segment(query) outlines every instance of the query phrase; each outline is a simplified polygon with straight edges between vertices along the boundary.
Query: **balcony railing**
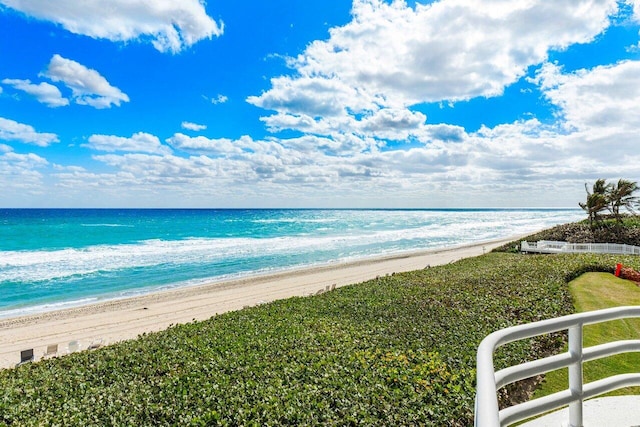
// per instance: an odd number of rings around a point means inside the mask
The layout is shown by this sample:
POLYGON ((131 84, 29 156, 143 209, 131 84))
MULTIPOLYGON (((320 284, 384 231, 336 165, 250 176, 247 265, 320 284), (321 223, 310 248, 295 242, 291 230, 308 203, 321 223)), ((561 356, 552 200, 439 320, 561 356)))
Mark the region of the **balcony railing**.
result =
POLYGON ((583 348, 583 326, 619 319, 640 317, 640 306, 626 306, 576 314, 512 327, 497 331, 487 336, 480 344, 477 354, 477 382, 475 410, 475 427, 492 427, 505 426, 564 406, 569 405, 569 426, 583 426, 583 400, 590 398, 621 388, 640 385, 640 373, 619 374, 583 385, 583 363, 616 354, 640 351, 640 340, 624 340, 583 348), (568 352, 512 366, 495 372, 493 362, 493 354, 498 347, 507 343, 563 330, 568 330, 568 352), (500 388, 517 381, 566 367, 569 372, 568 389, 557 393, 499 410, 497 392, 500 388))

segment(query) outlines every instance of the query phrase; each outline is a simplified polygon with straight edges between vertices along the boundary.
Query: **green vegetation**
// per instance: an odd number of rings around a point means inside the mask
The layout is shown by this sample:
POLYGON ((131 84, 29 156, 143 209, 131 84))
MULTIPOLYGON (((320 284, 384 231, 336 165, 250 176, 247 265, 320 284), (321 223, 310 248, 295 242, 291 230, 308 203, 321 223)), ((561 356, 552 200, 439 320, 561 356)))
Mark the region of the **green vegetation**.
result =
POLYGON ((622 218, 620 212, 620 208, 623 207, 627 210, 633 212, 633 208, 639 199, 634 194, 638 189, 637 183, 629 180, 621 179, 615 184, 608 183, 603 179, 599 179, 593 184, 592 191, 589 191, 587 184, 585 184, 585 189, 587 193, 587 198, 585 203, 579 203, 580 207, 587 212, 589 224, 593 227, 601 220, 600 213, 607 209, 618 222, 622 222, 622 218))
POLYGON ((494 250, 496 252, 510 252, 515 253, 519 252, 520 243, 523 239, 532 242, 541 240, 560 241, 564 241, 574 243, 616 243, 640 246, 640 216, 634 215, 625 216, 621 215, 619 220, 612 217, 601 217, 597 227, 592 227, 587 220, 581 222, 564 224, 544 230, 516 241, 507 244, 494 250))
MULTIPOLYGON (((575 304, 576 312, 582 312, 626 305, 640 305, 640 288, 635 283, 621 279, 607 273, 587 273, 570 282, 569 288, 575 304)), ((640 319, 626 319, 585 326, 583 340, 584 346, 591 346, 608 342, 627 339, 637 339, 640 335, 640 319)), ((586 363, 583 368, 584 382, 590 382, 616 374, 637 372, 640 364, 640 353, 626 353, 586 363)), ((535 393, 535 397, 540 397, 568 388, 567 369, 548 373, 542 385, 535 393)), ((610 395, 640 394, 640 388, 618 390, 610 395)))
MULTIPOLYGON (((207 321, 176 326, 168 330, 90 352, 84 352, 0 372, 0 425, 407 425, 466 426, 472 424, 475 389, 475 359, 478 343, 489 333, 503 327, 567 314, 574 311, 566 283, 587 271, 613 271, 616 261, 639 268, 638 259, 600 255, 528 256, 505 253, 492 253, 443 266, 404 274, 395 274, 314 297, 293 298, 218 316, 207 321)), ((555 352, 565 344, 561 335, 510 344, 496 353, 497 368, 555 352)), ((510 387, 502 400, 518 399, 518 387, 510 387)))

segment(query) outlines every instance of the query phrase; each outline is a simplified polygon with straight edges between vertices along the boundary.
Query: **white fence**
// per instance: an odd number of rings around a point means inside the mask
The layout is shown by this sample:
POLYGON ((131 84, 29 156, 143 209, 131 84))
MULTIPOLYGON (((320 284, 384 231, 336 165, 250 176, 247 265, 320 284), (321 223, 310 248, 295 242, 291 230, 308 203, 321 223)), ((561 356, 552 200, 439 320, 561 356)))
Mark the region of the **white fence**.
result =
POLYGON ((602 253, 613 254, 640 255, 640 247, 625 244, 603 243, 572 243, 557 241, 543 241, 533 242, 522 241, 521 246, 521 252, 542 253, 602 253))
POLYGON ((564 406, 569 405, 569 426, 583 426, 582 418, 583 400, 625 387, 640 385, 640 373, 620 374, 583 385, 582 366, 585 362, 616 354, 631 352, 640 352, 640 340, 624 340, 583 348, 583 325, 625 318, 640 317, 640 306, 626 306, 576 314, 507 328, 488 335, 480 344, 477 354, 477 383, 475 409, 475 427, 494 427, 505 426, 564 406), (499 347, 507 343, 562 330, 568 330, 569 343, 567 352, 509 367, 495 372, 493 362, 493 353, 499 347), (497 395, 497 389, 517 381, 566 367, 569 369, 568 389, 557 393, 499 410, 497 395))

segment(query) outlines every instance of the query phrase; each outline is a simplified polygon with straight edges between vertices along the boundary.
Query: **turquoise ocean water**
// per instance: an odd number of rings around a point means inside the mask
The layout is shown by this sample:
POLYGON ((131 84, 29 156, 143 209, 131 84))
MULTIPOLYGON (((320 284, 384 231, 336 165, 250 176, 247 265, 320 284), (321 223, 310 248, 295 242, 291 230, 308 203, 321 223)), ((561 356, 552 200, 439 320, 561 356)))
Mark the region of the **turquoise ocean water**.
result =
POLYGON ((10 317, 138 295, 159 290, 288 269, 467 244, 531 232, 554 225, 584 219, 583 211, 576 209, 441 209, 419 210, 253 210, 55 209, 0 209, 0 317, 10 317))

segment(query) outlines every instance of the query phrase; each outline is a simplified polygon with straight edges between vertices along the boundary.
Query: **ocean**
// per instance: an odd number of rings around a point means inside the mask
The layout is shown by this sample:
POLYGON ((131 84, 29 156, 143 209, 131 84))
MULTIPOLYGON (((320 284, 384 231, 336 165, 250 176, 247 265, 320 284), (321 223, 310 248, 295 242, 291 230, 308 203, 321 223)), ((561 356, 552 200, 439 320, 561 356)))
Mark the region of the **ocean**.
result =
POLYGON ((585 218, 580 209, 438 209, 416 210, 291 210, 285 209, 233 210, 183 209, 0 209, 0 319, 134 296, 156 291, 297 268, 462 245, 522 234, 585 218))

